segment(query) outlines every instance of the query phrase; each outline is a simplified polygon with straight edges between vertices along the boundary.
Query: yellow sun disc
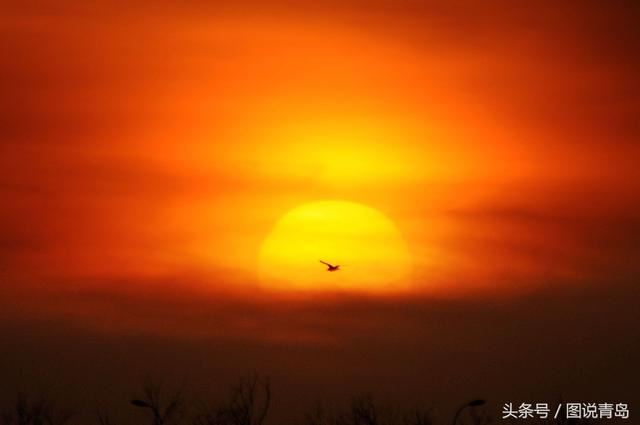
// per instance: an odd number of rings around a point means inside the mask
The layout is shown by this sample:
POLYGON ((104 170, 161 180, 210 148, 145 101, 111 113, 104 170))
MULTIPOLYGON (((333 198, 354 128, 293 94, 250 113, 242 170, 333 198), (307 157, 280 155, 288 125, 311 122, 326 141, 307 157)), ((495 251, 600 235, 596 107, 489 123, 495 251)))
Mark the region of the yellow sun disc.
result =
POLYGON ((393 222, 382 213, 370 207, 357 203, 333 200, 307 203, 286 213, 278 222, 262 244, 259 260, 259 274, 262 285, 274 290, 309 291, 351 291, 375 293, 382 293, 406 290, 409 285, 409 276, 411 269, 411 256, 406 244, 393 222), (330 273, 321 260, 334 265, 340 265, 340 269, 330 273))

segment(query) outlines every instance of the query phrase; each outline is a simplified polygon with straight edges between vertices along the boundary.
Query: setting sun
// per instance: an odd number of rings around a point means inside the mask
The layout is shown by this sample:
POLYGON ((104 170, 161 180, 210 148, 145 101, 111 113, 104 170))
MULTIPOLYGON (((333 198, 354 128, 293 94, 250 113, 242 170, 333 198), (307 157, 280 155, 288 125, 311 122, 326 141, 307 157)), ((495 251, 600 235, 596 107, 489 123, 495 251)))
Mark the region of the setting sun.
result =
POLYGON ((268 289, 303 291, 331 291, 342 290, 375 293, 403 290, 407 288, 411 264, 411 256, 405 242, 392 221, 380 212, 370 207, 357 203, 334 200, 326 200, 306 204, 291 210, 280 219, 263 243, 260 254, 259 271, 261 281, 268 289), (328 273, 321 260, 342 266, 339 273, 328 273))

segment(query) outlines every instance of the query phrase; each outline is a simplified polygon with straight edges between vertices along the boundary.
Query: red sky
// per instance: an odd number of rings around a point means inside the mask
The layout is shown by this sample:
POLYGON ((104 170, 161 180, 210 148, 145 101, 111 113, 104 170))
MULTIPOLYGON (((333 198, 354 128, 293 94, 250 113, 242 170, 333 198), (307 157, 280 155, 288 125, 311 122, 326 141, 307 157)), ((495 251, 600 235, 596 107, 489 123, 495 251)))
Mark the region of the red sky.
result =
MULTIPOLYGON (((500 341, 517 342, 516 324, 531 333, 526 358, 541 352, 546 366, 556 361, 549 352, 569 331, 576 331, 584 368, 639 352, 623 340, 639 336, 632 320, 639 271, 638 78, 638 6, 633 2, 437 2, 425 1, 209 2, 194 0, 186 2, 3 2, 0 28, 0 294, 3 340, 14 347, 6 358, 29 358, 35 351, 27 344, 11 344, 25 328, 37 336, 42 322, 75 329, 67 344, 85 339, 84 332, 106 340, 80 349, 90 359, 103 342, 112 351, 133 335, 155 338, 188 358, 181 337, 208 348, 221 344, 233 352, 249 344, 246 365, 236 361, 232 370, 265 366, 293 383, 337 366, 351 368, 364 347, 380 350, 371 362, 390 383, 397 377, 416 386, 401 365, 404 357, 422 373, 421 356, 456 371, 449 354, 476 352, 487 373, 499 371, 492 355, 518 370, 520 349, 499 347, 500 341), (294 207, 320 199, 343 199, 368 205, 384 213, 397 226, 414 256, 414 292, 381 298, 327 293, 303 299, 258 288, 256 263, 261 244, 279 218, 294 207), (279 350, 300 348, 300 365, 281 367, 279 350), (399 332, 398 341, 379 335, 390 326, 399 332), (323 363, 318 352, 341 348, 323 363), (613 347, 595 339, 614 333, 613 347)), ((573 369, 548 378, 578 388, 573 369)), ((603 372, 596 373, 600 387, 615 394, 615 383, 603 372)), ((513 376, 506 372, 491 391, 503 392, 513 376)), ((471 374, 472 387, 482 391, 483 376, 471 374)), ((565 347, 561 364, 579 352, 565 347)), ((3 392, 22 379, 15 373, 3 392)), ((72 361, 59 358, 65 372, 72 361)), ((535 387, 555 391, 554 383, 535 387)))

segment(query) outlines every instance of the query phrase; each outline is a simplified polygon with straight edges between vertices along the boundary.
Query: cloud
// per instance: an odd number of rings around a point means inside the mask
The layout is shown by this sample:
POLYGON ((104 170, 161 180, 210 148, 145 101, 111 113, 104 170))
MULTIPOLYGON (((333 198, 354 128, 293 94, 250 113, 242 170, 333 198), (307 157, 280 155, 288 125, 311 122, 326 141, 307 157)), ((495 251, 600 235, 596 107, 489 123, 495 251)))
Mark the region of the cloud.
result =
POLYGON ((560 395, 574 399, 595 400, 615 399, 633 403, 637 374, 632 365, 640 350, 634 312, 640 295, 631 280, 608 286, 597 282, 580 289, 569 288, 562 282, 550 282, 539 292, 507 301, 489 296, 452 300, 415 296, 396 298, 327 296, 303 299, 209 292, 188 292, 186 276, 158 282, 123 279, 94 282, 94 290, 68 283, 63 287, 76 289, 64 291, 29 290, 29 299, 14 295, 10 306, 3 305, 0 331, 5 371, 0 391, 9 394, 23 384, 66 382, 58 396, 78 394, 80 388, 108 388, 110 394, 128 394, 138 385, 139 378, 148 374, 170 381, 185 382, 189 388, 205 388, 212 380, 218 387, 253 368, 273 376, 280 414, 301 415, 317 398, 339 400, 353 393, 371 392, 384 399, 435 403, 441 409, 472 394, 481 394, 496 403, 502 400, 555 400, 560 395))

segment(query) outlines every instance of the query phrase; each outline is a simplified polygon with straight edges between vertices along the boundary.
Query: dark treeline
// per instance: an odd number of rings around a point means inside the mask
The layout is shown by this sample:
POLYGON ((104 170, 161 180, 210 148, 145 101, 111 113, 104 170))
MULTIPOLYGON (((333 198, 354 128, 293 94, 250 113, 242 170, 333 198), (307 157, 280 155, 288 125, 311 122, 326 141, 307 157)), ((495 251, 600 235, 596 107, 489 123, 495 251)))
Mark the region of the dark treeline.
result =
MULTIPOLYGON (((221 401, 211 402, 187 400, 181 391, 169 392, 160 384, 149 381, 143 385, 137 398, 129 399, 123 398, 123 402, 140 418, 135 422, 146 425, 273 425, 278 422, 269 418, 272 401, 272 389, 270 379, 254 374, 242 379, 232 387, 227 398, 221 401)), ((434 420, 430 408, 407 408, 379 404, 368 394, 353 398, 346 407, 334 408, 319 404, 301 418, 296 425, 437 425, 441 423, 434 420)), ((59 406, 45 397, 30 398, 20 393, 13 402, 2 406, 0 425, 73 425, 87 423, 95 425, 119 425, 107 409, 95 408, 92 421, 81 419, 70 410, 59 406)), ((599 423, 592 421, 559 418, 537 422, 533 420, 505 420, 493 417, 487 411, 484 400, 474 400, 462 404, 451 420, 441 424, 469 425, 553 423, 560 425, 582 425, 599 423)))

